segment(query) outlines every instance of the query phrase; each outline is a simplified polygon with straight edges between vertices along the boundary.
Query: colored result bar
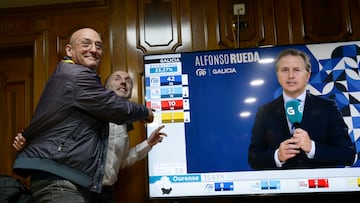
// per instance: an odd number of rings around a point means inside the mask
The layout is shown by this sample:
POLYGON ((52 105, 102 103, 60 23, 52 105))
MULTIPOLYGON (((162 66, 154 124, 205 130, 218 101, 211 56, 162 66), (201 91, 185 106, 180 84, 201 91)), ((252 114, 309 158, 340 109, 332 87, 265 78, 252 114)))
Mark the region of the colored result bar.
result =
POLYGON ((171 123, 180 122, 184 122, 184 112, 166 112, 161 114, 162 118, 162 123, 171 123))
POLYGON ((162 101, 161 102, 161 109, 164 110, 179 110, 183 109, 183 100, 164 100, 162 101))
POLYGON ((172 85, 181 85, 182 83, 182 76, 180 75, 171 75, 167 76, 161 76, 160 78, 160 82, 161 86, 172 85))
POLYGON ((172 86, 170 87, 161 88, 161 98, 178 98, 183 96, 182 94, 183 92, 183 88, 181 86, 177 86, 177 87, 172 86))

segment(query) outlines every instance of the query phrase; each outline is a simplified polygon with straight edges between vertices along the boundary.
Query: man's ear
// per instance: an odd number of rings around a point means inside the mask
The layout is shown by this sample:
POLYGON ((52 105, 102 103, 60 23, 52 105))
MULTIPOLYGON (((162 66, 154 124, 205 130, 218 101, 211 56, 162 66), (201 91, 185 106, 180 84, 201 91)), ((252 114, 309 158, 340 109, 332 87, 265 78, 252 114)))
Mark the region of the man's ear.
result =
POLYGON ((66 56, 71 57, 72 57, 72 47, 68 42, 65 46, 65 48, 66 56))

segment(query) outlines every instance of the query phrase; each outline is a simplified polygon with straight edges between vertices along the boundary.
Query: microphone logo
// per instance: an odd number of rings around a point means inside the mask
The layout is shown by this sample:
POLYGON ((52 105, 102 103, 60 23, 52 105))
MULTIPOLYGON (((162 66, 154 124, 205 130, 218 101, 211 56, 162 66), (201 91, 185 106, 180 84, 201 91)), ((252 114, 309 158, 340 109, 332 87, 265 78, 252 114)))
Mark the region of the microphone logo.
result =
POLYGON ((299 100, 295 99, 288 101, 285 106, 285 109, 287 117, 292 124, 299 123, 301 122, 303 114, 303 108, 299 100))
MULTIPOLYGON (((289 106, 288 108, 287 106, 286 113, 289 115, 295 115, 296 113, 296 111, 293 106, 289 106)), ((298 106, 297 107, 297 112, 302 113, 303 113, 303 109, 301 105, 300 105, 298 106)))
POLYGON ((289 115, 295 115, 295 111, 291 105, 290 107, 289 107, 286 109, 286 113, 289 115))

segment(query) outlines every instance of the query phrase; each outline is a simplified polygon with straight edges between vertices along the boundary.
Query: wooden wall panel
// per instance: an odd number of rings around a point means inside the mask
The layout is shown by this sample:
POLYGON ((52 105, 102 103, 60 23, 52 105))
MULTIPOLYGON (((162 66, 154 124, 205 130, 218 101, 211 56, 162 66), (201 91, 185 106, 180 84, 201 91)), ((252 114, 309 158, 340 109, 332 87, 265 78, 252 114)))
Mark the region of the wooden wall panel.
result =
POLYGON ((218 0, 219 12, 219 17, 220 45, 224 48, 254 47, 262 45, 265 39, 264 32, 264 26, 262 5, 260 0, 232 0, 222 1, 218 0), (234 15, 233 4, 241 3, 245 4, 245 15, 234 15))
MULTIPOLYGON (((180 24, 181 32, 180 31, 181 36, 180 40, 181 44, 176 48, 175 52, 180 52, 194 50, 193 32, 191 28, 192 26, 191 19, 192 21, 192 15, 193 3, 195 3, 195 1, 187 0, 180 0, 179 7, 179 12, 180 20, 178 23, 180 24)), ((202 0, 198 0, 199 2, 204 1, 202 0)))
POLYGON ((286 44, 292 41, 291 22, 289 3, 288 1, 280 0, 274 0, 274 11, 275 23, 274 23, 276 30, 276 43, 279 44, 286 44))
MULTIPOLYGON (((192 31, 192 34, 194 43, 198 41, 198 37, 205 37, 205 43, 203 47, 199 49, 197 49, 197 51, 204 50, 215 50, 220 48, 220 32, 219 25, 220 21, 219 16, 219 9, 218 0, 207 0, 209 1, 204 0, 201 7, 202 7, 200 11, 204 10, 202 11, 203 16, 203 22, 200 21, 200 26, 202 22, 204 27, 204 32, 195 33, 197 32, 192 31)), ((197 10, 192 10, 194 11, 190 14, 193 15, 193 13, 198 12, 197 10)), ((228 1, 224 1, 225 4, 228 1)))
POLYGON ((347 40, 352 33, 352 29, 350 21, 349 1, 325 0, 319 0, 315 1, 311 0, 302 0, 303 10, 304 25, 305 35, 305 42, 320 42, 343 41, 347 40))
POLYGON ((33 51, 34 69, 33 73, 34 79, 34 88, 32 94, 33 97, 27 97, 32 99, 33 104, 36 104, 40 96, 43 87, 47 77, 47 57, 48 50, 45 50, 47 45, 46 41, 47 37, 46 32, 44 32, 45 27, 46 23, 45 19, 41 18, 24 18, 19 17, 14 19, 10 17, 0 19, 0 27, 4 28, 6 29, 1 29, 0 36, 0 47, 4 49, 7 47, 11 48, 12 47, 33 46, 33 51))
POLYGON ((349 40, 359 40, 360 38, 360 24, 358 19, 360 19, 360 1, 358 0, 349 0, 350 18, 351 25, 352 29, 352 33, 350 37, 349 35, 349 40))
POLYGON ((277 37, 275 22, 276 24, 275 13, 275 7, 274 2, 275 0, 263 0, 261 1, 263 13, 264 35, 264 41, 260 44, 258 45, 262 46, 266 46, 271 45, 278 43, 277 39, 280 39, 277 37))
MULTIPOLYGON (((290 21, 288 25, 287 25, 289 32, 289 40, 288 42, 284 41, 284 43, 280 43, 285 45, 288 44, 301 44, 305 43, 305 36, 304 19, 304 15, 306 15, 306 12, 302 6, 302 0, 291 0, 293 1, 289 1, 288 5, 289 5, 288 9, 290 21)), ((280 10, 279 15, 281 15, 282 14, 280 10)))
POLYGON ((210 32, 208 28, 208 27, 215 28, 217 27, 210 24, 208 23, 212 23, 216 24, 217 22, 217 13, 213 13, 212 15, 207 15, 206 12, 210 9, 206 9, 206 5, 211 5, 211 7, 214 7, 214 3, 213 5, 214 0, 197 0, 199 1, 195 1, 191 2, 191 17, 191 22, 188 23, 191 24, 191 33, 190 33, 193 39, 192 48, 193 46, 192 50, 196 50, 211 49, 208 45, 208 41, 211 40, 215 41, 215 43, 210 43, 217 45, 217 40, 218 38, 216 34, 216 29, 212 29, 210 32), (216 16, 211 20, 209 20, 207 16, 216 16), (208 4, 205 4, 205 2, 208 2, 208 4), (211 36, 211 31, 212 31, 212 35, 211 36), (210 35, 211 37, 208 36, 210 35))
POLYGON ((139 11, 138 14, 139 21, 137 25, 137 29, 139 30, 138 48, 144 51, 144 53, 167 52, 174 52, 181 43, 181 24, 180 26, 179 0, 168 1, 156 0, 140 0, 138 4, 139 11))

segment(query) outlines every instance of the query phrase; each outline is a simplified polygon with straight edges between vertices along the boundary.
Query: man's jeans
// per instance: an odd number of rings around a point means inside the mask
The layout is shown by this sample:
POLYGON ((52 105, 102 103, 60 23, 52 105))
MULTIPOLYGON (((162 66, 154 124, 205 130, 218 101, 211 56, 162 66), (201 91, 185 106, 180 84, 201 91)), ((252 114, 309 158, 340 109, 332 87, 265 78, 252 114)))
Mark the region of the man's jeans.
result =
POLYGON ((48 202, 55 203, 85 203, 87 197, 83 193, 79 187, 69 181, 65 180, 31 180, 31 190, 33 197, 34 203, 50 203, 48 202))

